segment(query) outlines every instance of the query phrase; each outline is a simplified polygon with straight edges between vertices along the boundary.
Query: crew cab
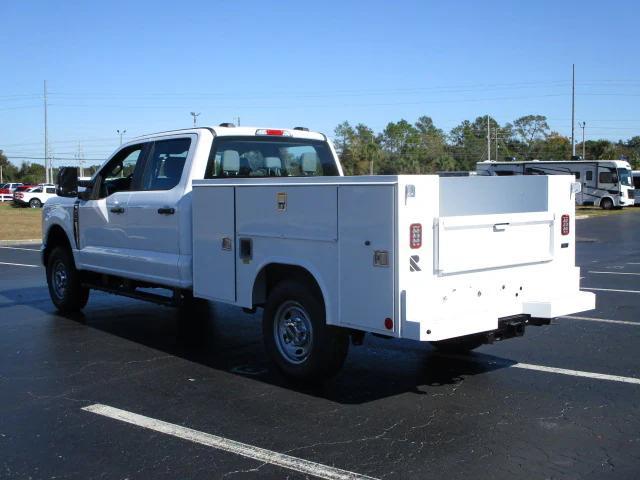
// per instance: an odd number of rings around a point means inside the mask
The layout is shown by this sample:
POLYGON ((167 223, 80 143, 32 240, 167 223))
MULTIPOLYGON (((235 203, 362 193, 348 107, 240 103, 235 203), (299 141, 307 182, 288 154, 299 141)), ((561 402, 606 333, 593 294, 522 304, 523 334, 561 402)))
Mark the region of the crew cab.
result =
POLYGON ((121 146, 86 184, 78 185, 76 168, 62 168, 58 178, 58 196, 44 204, 42 258, 53 303, 61 312, 83 309, 93 289, 184 308, 185 316, 199 314, 195 306, 207 301, 224 302, 252 312, 263 308, 262 331, 267 352, 280 370, 295 379, 321 379, 335 374, 343 364, 350 343, 361 344, 365 333, 430 342, 439 350, 465 352, 488 342, 523 335, 526 326, 546 324, 553 318, 595 308, 595 295, 579 289, 580 271, 575 265, 575 196, 580 187, 570 175, 505 177, 414 175, 344 177, 335 150, 325 135, 305 130, 222 126, 179 130, 143 136, 121 146))
POLYGON ((14 204, 18 206, 27 206, 33 208, 40 208, 51 198, 57 196, 55 185, 46 184, 48 185, 41 185, 33 187, 23 191, 16 191, 13 195, 14 204))

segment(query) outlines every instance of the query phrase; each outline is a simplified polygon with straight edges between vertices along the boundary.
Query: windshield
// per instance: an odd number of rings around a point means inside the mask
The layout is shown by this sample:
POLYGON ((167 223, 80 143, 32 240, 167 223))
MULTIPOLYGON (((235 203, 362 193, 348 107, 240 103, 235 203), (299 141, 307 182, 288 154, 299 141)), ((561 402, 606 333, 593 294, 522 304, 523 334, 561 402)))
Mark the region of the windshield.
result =
POLYGON ((630 186, 632 185, 631 180, 631 171, 628 169, 618 169, 618 174, 620 181, 622 185, 630 186))
POLYGON ((337 176, 338 172, 336 164, 327 143, 323 141, 280 137, 275 138, 263 137, 222 137, 215 140, 204 178, 283 177, 320 176, 337 176))

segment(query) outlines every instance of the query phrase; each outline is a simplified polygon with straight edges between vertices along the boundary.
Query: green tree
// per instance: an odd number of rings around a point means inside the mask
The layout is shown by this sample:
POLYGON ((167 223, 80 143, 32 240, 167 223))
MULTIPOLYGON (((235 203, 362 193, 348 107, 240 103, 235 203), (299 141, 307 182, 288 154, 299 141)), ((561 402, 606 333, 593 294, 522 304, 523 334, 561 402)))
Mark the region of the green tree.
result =
POLYGON ((540 160, 563 160, 571 157, 572 152, 570 139, 568 137, 561 135, 557 132, 551 132, 547 137, 543 144, 540 146, 539 153, 540 160))

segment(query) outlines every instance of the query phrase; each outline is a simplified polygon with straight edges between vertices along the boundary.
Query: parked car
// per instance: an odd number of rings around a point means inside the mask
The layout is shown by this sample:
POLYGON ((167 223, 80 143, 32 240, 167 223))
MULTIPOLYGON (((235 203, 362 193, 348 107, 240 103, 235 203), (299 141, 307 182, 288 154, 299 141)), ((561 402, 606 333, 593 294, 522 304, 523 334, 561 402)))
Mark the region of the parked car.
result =
POLYGON ((13 193, 19 192, 26 191, 32 188, 36 187, 36 185, 30 184, 23 184, 15 189, 13 193))
POLYGON ((15 192, 13 197, 14 203, 18 206, 28 206, 32 208, 40 208, 51 198, 57 196, 55 186, 44 185, 42 186, 37 186, 21 192, 15 192))
POLYGON ((10 182, 12 183, 6 183, 1 186, 0 191, 0 201, 9 201, 13 200, 13 194, 15 189, 23 185, 22 183, 10 182))

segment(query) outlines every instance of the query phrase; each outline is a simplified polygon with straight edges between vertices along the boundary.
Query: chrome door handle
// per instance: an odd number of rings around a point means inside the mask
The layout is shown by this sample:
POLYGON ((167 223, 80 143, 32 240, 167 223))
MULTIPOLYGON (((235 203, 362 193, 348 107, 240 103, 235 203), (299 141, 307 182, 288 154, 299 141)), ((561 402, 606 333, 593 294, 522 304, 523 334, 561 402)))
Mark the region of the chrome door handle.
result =
POLYGON ((125 209, 122 207, 113 207, 109 210, 113 213, 119 214, 124 213, 125 209))
POLYGON ((169 215, 171 215, 175 213, 175 209, 170 207, 165 207, 163 208, 159 208, 157 211, 158 214, 169 215))

